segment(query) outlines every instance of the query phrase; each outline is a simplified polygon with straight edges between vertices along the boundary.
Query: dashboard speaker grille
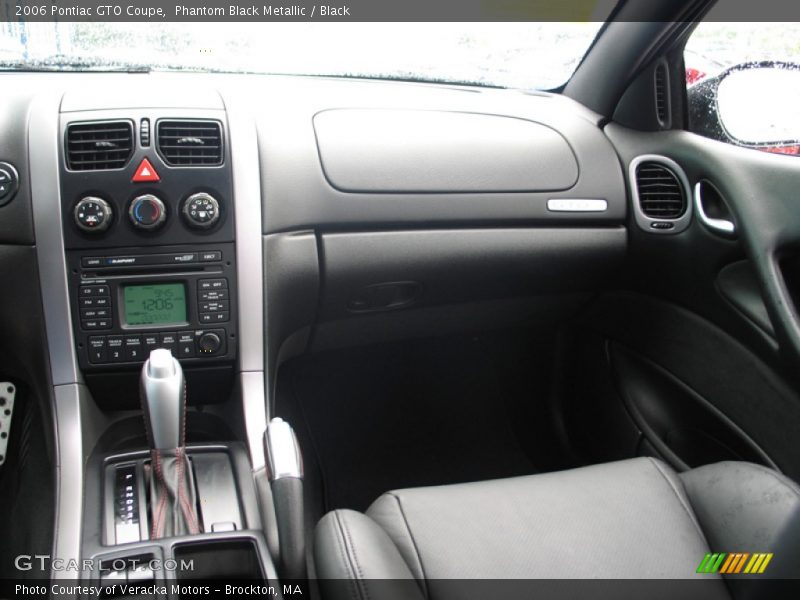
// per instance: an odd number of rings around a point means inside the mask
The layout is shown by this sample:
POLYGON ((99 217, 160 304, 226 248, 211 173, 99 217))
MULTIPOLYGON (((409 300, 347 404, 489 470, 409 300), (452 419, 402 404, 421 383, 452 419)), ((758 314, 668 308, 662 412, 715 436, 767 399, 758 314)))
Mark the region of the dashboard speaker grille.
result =
POLYGON ((131 157, 133 149, 133 127, 130 121, 104 121, 100 122, 77 123, 68 125, 66 136, 66 151, 68 168, 77 171, 120 169, 126 166, 131 157))
POLYGON ((222 164, 223 160, 222 133, 221 124, 215 121, 184 121, 171 120, 167 121, 159 121, 157 127, 157 139, 158 149, 164 161, 170 166, 213 166, 222 164))
POLYGON ((636 176, 639 200, 642 212, 648 217, 656 219, 675 219, 683 215, 687 208, 686 196, 679 179, 672 170, 661 164, 654 162, 644 162, 636 169, 636 176))

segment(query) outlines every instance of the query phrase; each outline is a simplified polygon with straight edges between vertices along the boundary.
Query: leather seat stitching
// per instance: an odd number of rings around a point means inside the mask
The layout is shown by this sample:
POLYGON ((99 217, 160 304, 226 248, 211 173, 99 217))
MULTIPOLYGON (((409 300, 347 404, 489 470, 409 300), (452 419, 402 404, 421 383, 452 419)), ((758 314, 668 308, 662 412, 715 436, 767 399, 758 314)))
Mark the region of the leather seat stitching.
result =
POLYGON ((422 590, 426 598, 429 597, 427 586, 427 578, 418 547, 413 535, 400 499, 395 493, 388 493, 387 495, 395 499, 401 516, 414 550, 422 577, 422 590))
POLYGON ((358 592, 358 587, 356 583, 356 578, 351 561, 345 547, 344 537, 344 532, 341 521, 339 512, 335 511, 333 515, 339 530, 334 537, 337 542, 337 546, 341 555, 348 576, 352 598, 360 598, 361 596, 358 592))
POLYGON ((665 480, 694 525, 700 535, 701 538, 705 543, 708 547, 708 542, 697 520, 697 517, 681 496, 675 485, 669 478, 658 463, 658 462, 649 457, 648 459, 662 477, 665 480))
POLYGON ((346 539, 345 545, 348 551, 348 556, 352 558, 352 562, 355 566, 358 576, 355 581, 356 585, 364 597, 368 599, 370 598, 363 571, 357 557, 355 546, 353 543, 349 528, 347 525, 346 520, 342 515, 338 515, 340 525, 345 535, 346 539))

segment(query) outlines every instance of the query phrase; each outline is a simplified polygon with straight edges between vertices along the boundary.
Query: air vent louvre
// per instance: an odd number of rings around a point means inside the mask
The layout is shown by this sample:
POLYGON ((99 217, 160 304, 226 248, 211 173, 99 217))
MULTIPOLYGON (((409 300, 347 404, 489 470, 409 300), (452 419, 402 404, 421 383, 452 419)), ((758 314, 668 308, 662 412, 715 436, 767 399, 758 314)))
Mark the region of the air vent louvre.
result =
POLYGON ((68 125, 66 137, 67 144, 67 163, 70 170, 81 171, 113 169, 120 169, 126 166, 131 157, 133 149, 133 128, 130 121, 104 121, 73 124, 68 125))
POLYGON ((637 168, 636 175, 639 200, 642 212, 648 217, 655 219, 676 219, 683 215, 687 207, 685 193, 678 178, 672 170, 656 162, 643 162, 637 168))
POLYGON ((222 164, 223 160, 222 133, 220 123, 215 121, 188 120, 184 121, 171 120, 169 121, 159 121, 157 127, 157 141, 159 153, 167 164, 173 166, 213 166, 222 164))
POLYGON ((658 64, 655 69, 654 79, 655 89, 655 101, 656 115, 662 127, 668 127, 670 115, 669 102, 668 75, 666 65, 658 64))

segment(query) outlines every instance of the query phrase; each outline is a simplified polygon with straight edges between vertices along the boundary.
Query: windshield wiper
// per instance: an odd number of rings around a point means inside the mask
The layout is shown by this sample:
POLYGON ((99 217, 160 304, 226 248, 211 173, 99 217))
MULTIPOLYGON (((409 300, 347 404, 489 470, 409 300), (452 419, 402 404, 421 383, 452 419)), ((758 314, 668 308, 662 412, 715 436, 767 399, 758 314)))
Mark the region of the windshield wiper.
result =
POLYGON ((75 57, 63 55, 51 55, 41 59, 32 59, 21 61, 0 60, 0 70, 8 70, 28 72, 82 71, 103 72, 149 73, 151 69, 148 65, 122 62, 108 62, 93 58, 85 57, 75 57))

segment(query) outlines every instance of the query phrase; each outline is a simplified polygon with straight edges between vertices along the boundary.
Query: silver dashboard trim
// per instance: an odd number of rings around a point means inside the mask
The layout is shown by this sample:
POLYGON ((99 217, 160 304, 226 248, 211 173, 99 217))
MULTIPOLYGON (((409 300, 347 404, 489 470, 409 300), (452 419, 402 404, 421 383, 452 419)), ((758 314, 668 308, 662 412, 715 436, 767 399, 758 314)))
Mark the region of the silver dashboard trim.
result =
MULTIPOLYGON (((73 340, 62 224, 59 178, 59 106, 61 98, 59 94, 51 93, 38 96, 32 104, 28 130, 29 148, 36 148, 36 153, 29 152, 29 161, 34 229, 45 328, 53 389, 56 448, 56 508, 53 544, 53 558, 79 561, 82 529, 84 444, 82 428, 81 403, 91 401, 85 387, 80 385, 81 379, 73 340)), ((77 579, 80 573, 73 571, 51 572, 51 576, 63 579, 77 579)))
POLYGON ((604 199, 578 199, 555 198, 547 200, 547 210, 554 212, 604 212, 608 210, 608 202, 604 199))
POLYGON ((46 333, 52 377, 53 386, 82 382, 73 339, 62 223, 62 216, 59 180, 59 111, 60 95, 48 94, 37 97, 31 106, 29 126, 29 148, 35 148, 37 152, 29 152, 30 177, 34 227, 46 333))
POLYGON ((261 188, 259 154, 255 121, 247 104, 231 96, 223 98, 227 110, 234 195, 239 315, 239 345, 240 381, 247 439, 253 470, 265 467, 265 460, 262 439, 268 420, 268 399, 265 389, 265 341, 264 268, 262 248, 261 188))
MULTIPOLYGON (((56 467, 57 475, 56 510, 54 527, 53 558, 63 560, 65 565, 72 560, 79 561, 81 556, 81 546, 84 476, 83 470, 84 460, 84 446, 81 403, 92 401, 85 386, 77 384, 67 384, 54 387, 55 417, 57 436, 57 452, 56 467)), ((80 572, 70 569, 51 572, 51 576, 60 579, 78 579, 80 572)))

